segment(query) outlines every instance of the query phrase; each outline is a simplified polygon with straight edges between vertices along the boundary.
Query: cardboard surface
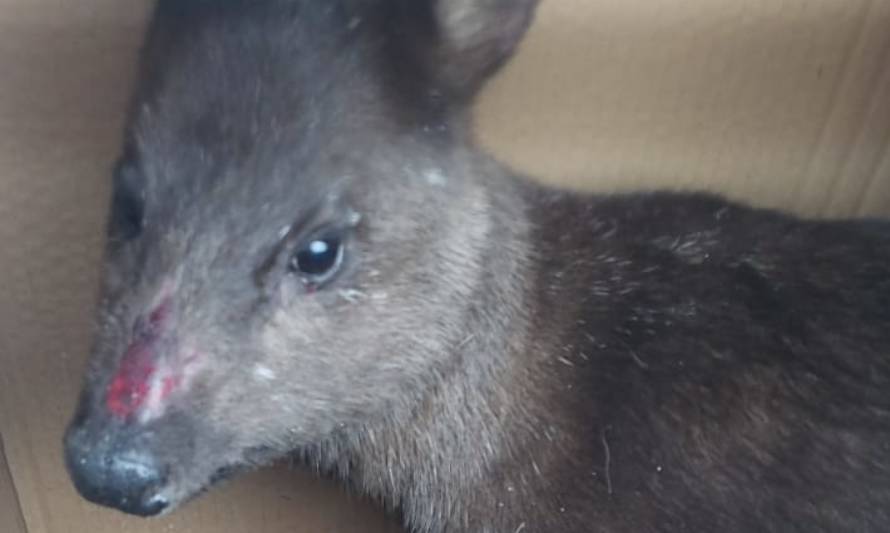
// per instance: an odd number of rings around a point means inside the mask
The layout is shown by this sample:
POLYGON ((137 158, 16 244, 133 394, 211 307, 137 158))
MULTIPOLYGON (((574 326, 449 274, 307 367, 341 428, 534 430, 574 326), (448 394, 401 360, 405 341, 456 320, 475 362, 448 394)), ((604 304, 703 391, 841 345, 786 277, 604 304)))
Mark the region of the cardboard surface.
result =
POLYGON ((890 0, 545 0, 540 16, 518 58, 487 92, 479 111, 480 138, 500 156, 518 168, 563 183, 601 190, 659 186, 712 189, 758 203, 816 215, 880 214, 890 207, 890 0))
POLYGON ((25 533, 25 527, 13 481, 9 471, 3 448, 2 435, 0 435, 0 531, 8 533, 25 533))
MULTIPOLYGON (((655 186, 709 188, 760 203, 816 214, 890 213, 890 19, 890 0, 544 0, 540 16, 518 59, 486 92, 478 113, 480 139, 514 167, 561 183, 601 190, 655 186)), ((135 520, 85 504, 76 495, 61 465, 60 438, 75 401, 87 350, 107 196, 109 166, 118 149, 120 123, 149 0, 0 0, 0 427, 13 486, 0 474, 0 530, 18 533, 12 508, 19 504, 28 533, 248 532, 333 533, 385 531, 382 513, 346 499, 339 490, 304 474, 278 469, 251 476, 202 498, 167 520, 135 520)))

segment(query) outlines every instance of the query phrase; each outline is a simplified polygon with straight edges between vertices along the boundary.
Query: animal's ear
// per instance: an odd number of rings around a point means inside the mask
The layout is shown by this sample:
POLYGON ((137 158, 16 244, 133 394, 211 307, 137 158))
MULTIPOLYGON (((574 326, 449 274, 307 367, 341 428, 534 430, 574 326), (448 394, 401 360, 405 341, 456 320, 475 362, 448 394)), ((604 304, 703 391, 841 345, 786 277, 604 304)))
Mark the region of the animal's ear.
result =
POLYGON ((509 59, 531 23, 539 0, 397 0, 401 7, 401 13, 410 15, 410 20, 400 17, 400 22, 406 26, 400 30, 411 37, 414 54, 429 80, 454 96, 471 97, 493 73, 509 59))

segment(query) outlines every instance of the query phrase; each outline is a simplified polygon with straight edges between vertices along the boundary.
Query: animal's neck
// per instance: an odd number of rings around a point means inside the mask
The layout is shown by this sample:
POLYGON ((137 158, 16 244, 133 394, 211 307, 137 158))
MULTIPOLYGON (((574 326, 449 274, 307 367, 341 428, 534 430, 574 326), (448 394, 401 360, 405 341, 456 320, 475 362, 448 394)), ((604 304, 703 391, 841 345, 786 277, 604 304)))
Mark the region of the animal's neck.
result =
POLYGON ((521 505, 523 480, 511 478, 524 446, 516 446, 530 433, 540 431, 536 393, 540 388, 531 382, 541 376, 532 370, 535 364, 529 356, 528 319, 530 286, 527 214, 520 195, 511 184, 492 179, 494 190, 487 191, 492 207, 487 251, 477 297, 468 310, 465 331, 453 340, 455 364, 436 378, 430 392, 419 405, 388 417, 385 423, 366 429, 350 472, 361 488, 384 499, 402 512, 407 522, 418 532, 500 530, 491 522, 490 508, 514 508, 521 505), (481 507, 486 509, 485 525, 479 517, 481 507))

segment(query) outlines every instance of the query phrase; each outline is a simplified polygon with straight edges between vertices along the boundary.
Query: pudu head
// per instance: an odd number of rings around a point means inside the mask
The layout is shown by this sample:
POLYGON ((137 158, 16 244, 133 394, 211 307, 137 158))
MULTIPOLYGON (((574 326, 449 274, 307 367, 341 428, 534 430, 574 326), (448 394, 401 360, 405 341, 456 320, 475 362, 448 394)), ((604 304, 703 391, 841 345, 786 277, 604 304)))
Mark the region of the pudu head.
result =
POLYGON ((80 403, 65 439, 66 461, 77 488, 89 500, 133 514, 154 515, 174 509, 231 471, 271 461, 418 404, 438 373, 449 366, 481 280, 481 260, 487 253, 488 198, 476 175, 477 160, 466 126, 467 107, 487 77, 509 57, 533 16, 532 0, 159 0, 143 51, 139 82, 132 102, 122 156, 116 168, 96 339, 80 403))

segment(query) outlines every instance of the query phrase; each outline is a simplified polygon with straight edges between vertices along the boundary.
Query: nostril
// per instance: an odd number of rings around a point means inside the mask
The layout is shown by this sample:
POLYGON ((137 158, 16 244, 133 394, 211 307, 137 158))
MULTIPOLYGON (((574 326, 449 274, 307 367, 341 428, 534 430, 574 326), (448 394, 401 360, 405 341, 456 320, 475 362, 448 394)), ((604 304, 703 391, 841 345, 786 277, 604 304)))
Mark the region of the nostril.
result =
POLYGON ((145 507, 147 516, 152 516, 162 513, 169 505, 169 501, 166 496, 156 495, 147 500, 145 507))
POLYGON ((167 506, 164 500, 158 496, 157 492, 163 485, 165 476, 157 462, 147 455, 136 453, 125 453, 110 458, 109 465, 109 480, 117 503, 112 502, 113 506, 130 513, 146 516, 158 514, 167 506))

